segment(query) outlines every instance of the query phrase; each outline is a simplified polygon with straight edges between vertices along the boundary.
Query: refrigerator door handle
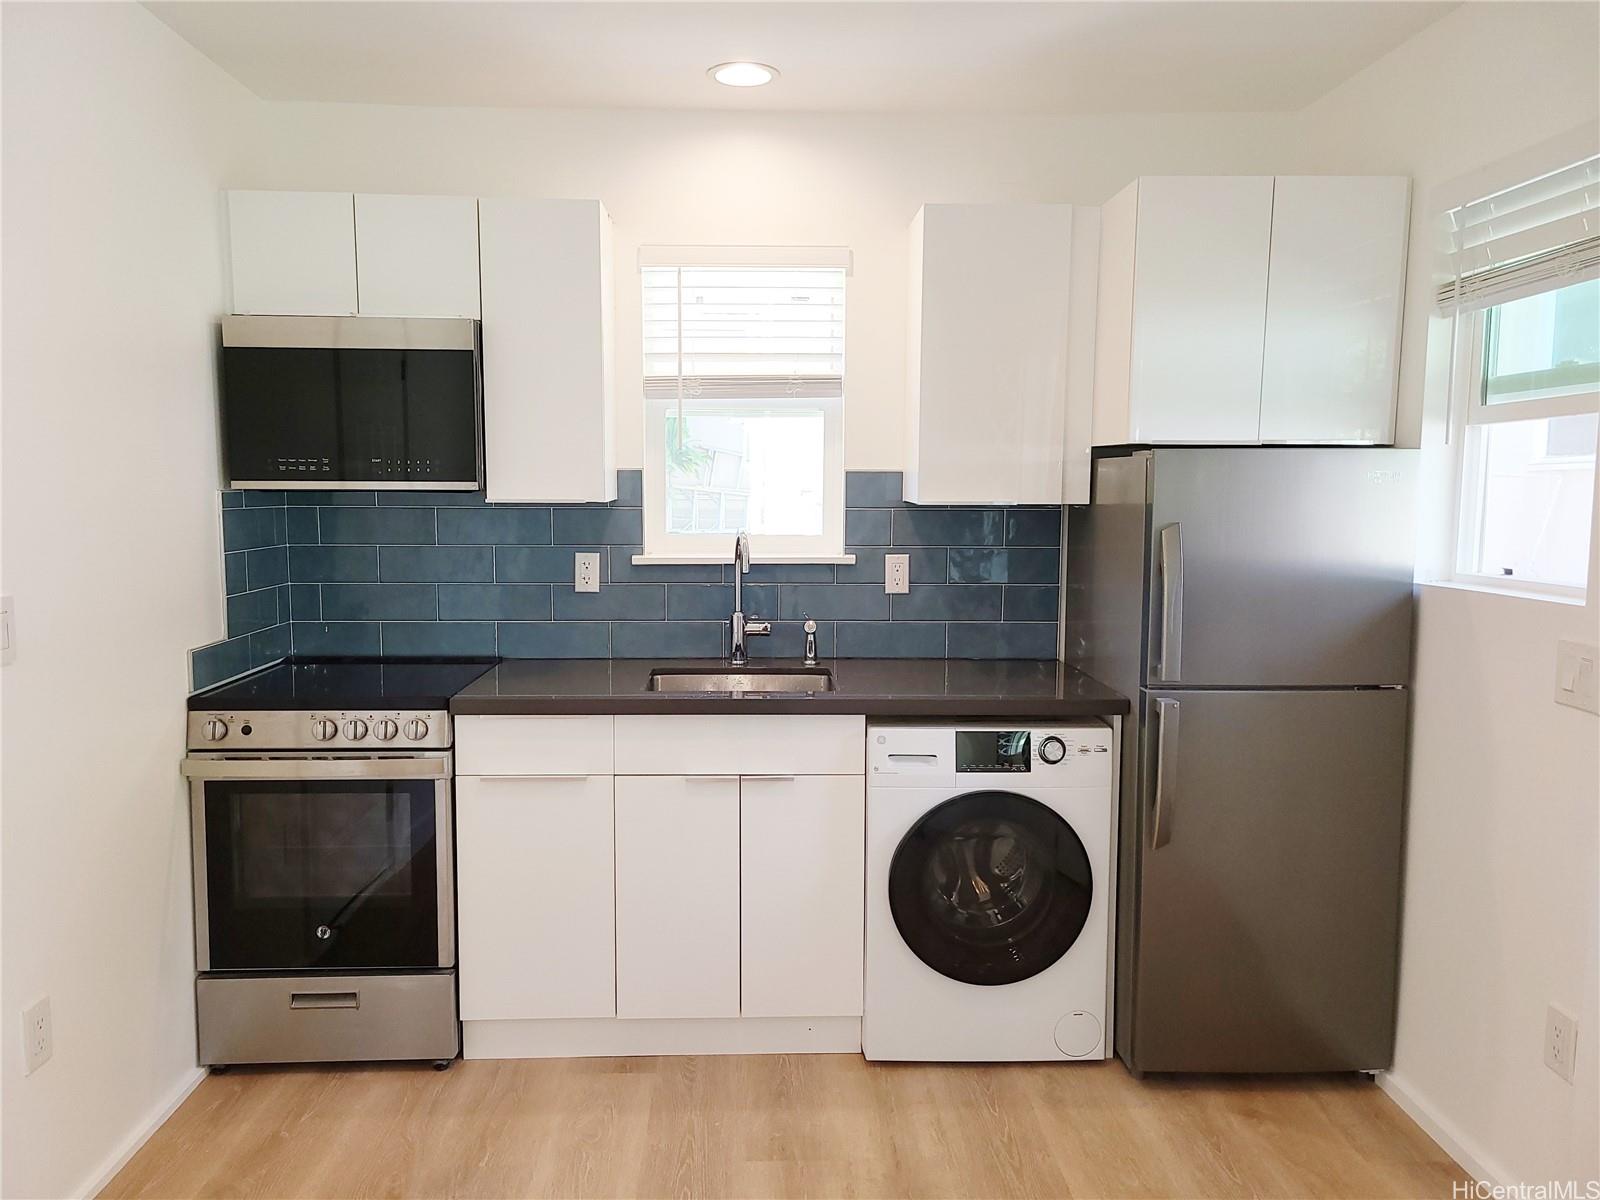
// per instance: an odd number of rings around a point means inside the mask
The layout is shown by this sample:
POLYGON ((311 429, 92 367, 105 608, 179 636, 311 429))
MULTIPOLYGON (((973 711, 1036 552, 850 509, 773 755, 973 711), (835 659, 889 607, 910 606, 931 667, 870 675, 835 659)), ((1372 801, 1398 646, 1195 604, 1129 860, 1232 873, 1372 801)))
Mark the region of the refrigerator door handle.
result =
POLYGON ((1162 698, 1156 700, 1156 748, 1154 770, 1154 794, 1151 818, 1151 849, 1164 847, 1171 839, 1170 825, 1174 798, 1171 794, 1172 778, 1176 771, 1176 764, 1171 761, 1180 735, 1180 702, 1174 699, 1162 698))
POLYGON ((1176 522, 1163 527, 1159 534, 1159 557, 1158 564, 1161 580, 1161 623, 1159 680, 1166 682, 1181 680, 1182 662, 1183 595, 1183 571, 1181 526, 1176 522))

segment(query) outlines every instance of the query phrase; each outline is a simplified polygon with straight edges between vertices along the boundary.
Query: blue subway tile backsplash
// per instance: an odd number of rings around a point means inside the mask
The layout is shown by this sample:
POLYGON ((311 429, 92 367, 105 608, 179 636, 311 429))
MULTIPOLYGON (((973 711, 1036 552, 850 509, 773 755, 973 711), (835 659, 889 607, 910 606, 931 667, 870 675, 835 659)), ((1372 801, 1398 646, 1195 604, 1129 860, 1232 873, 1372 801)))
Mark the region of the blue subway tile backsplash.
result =
MULTIPOLYGON (((229 492, 222 496, 229 639, 193 652, 195 686, 205 685, 285 655, 495 655, 506 657, 717 657, 726 653, 726 624, 732 604, 732 567, 718 564, 637 565, 643 531, 641 471, 619 471, 617 500, 605 505, 488 504, 482 494, 386 491, 229 492), (598 594, 572 591, 574 553, 598 554, 602 586, 598 594)), ((899 471, 851 471, 846 478, 846 542, 855 564, 757 564, 744 579, 746 613, 775 622, 772 636, 751 639, 751 657, 798 658, 803 652, 802 616, 814 618, 823 657, 1055 658, 1063 510, 1051 507, 985 508, 906 505, 899 471), (886 553, 909 555, 911 591, 894 597, 883 592, 886 553)))

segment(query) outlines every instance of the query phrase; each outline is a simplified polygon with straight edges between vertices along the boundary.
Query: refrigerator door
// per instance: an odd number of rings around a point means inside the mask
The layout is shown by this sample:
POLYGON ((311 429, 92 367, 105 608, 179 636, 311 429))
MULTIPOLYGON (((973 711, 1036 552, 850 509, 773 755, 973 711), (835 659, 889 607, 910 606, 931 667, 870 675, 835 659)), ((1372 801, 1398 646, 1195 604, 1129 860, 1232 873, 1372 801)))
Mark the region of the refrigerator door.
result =
POLYGON ((1255 448, 1162 448, 1151 452, 1149 589, 1144 680, 1150 687, 1402 685, 1408 680, 1412 617, 1415 451, 1380 448, 1259 447, 1255 448))
POLYGON ((1396 688, 1334 691, 1151 691, 1141 694, 1143 778, 1132 812, 1124 811, 1124 839, 1135 839, 1140 884, 1133 945, 1117 990, 1131 1002, 1131 1042, 1118 1047, 1137 1070, 1187 1072, 1333 1071, 1382 1068, 1391 1064, 1396 983, 1407 693, 1396 688))

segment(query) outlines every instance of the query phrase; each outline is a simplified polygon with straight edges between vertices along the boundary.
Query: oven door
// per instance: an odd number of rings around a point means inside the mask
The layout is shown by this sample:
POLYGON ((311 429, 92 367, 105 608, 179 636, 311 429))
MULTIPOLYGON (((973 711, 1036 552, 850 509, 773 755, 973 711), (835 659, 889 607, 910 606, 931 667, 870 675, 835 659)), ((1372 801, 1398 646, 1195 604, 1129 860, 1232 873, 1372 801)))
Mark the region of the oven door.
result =
POLYGON ((339 758, 191 756, 183 764, 191 789, 198 968, 202 971, 249 971, 406 969, 450 967, 455 961, 450 754, 424 756, 339 758))

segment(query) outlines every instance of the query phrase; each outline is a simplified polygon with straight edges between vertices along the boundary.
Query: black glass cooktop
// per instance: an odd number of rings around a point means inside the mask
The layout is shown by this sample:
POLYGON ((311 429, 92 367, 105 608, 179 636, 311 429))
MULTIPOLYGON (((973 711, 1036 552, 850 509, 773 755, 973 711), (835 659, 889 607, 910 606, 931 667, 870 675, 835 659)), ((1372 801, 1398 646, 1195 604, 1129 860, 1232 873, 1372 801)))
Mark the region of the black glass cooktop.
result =
POLYGON ((318 709, 445 709, 453 696, 493 667, 495 659, 303 659, 288 660, 190 697, 189 709, 281 710, 318 709))

